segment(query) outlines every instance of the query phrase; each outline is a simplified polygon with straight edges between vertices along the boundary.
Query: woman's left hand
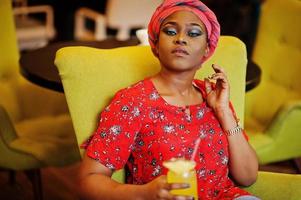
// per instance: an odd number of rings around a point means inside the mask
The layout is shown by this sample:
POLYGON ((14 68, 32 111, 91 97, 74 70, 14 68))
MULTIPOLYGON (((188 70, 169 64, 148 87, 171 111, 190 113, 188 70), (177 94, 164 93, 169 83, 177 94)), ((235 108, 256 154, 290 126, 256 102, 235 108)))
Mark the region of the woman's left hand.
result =
POLYGON ((212 80, 216 80, 216 82, 215 87, 212 87, 212 83, 208 80, 210 79, 205 78, 205 86, 207 95, 207 99, 206 99, 209 106, 216 112, 218 112, 229 108, 229 104, 230 88, 228 80, 225 73, 224 69, 214 64, 212 66, 215 72, 210 78, 212 80))

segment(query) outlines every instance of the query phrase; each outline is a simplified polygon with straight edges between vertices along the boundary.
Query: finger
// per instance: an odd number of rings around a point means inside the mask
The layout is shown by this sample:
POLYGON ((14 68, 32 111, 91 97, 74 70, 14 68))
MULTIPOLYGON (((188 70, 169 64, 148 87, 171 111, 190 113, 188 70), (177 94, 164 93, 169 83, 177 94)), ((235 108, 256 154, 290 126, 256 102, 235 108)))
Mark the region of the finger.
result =
POLYGON ((225 82, 227 82, 227 76, 226 78, 225 74, 221 73, 215 73, 217 74, 213 74, 211 77, 211 80, 221 80, 225 82))
POLYGON ((215 72, 220 73, 218 72, 225 73, 225 70, 221 67, 215 64, 212 64, 212 68, 213 68, 215 72))
POLYGON ((210 82, 208 78, 205 78, 205 89, 207 94, 208 94, 212 91, 212 87, 210 82))
POLYGON ((171 190, 172 188, 172 184, 171 184, 167 182, 167 178, 166 175, 164 175, 160 176, 160 180, 159 178, 160 183, 160 187, 166 190, 171 190))
POLYGON ((170 185, 170 189, 185 189, 190 187, 191 186, 187 183, 173 183, 171 184, 170 185))
POLYGON ((194 197, 192 196, 175 196, 174 195, 173 200, 194 200, 194 197))
POLYGON ((158 199, 163 199, 170 200, 174 199, 174 197, 168 190, 164 189, 160 189, 158 193, 158 199))
POLYGON ((166 183, 164 183, 162 188, 166 189, 167 190, 171 190, 172 188, 172 184, 166 183))

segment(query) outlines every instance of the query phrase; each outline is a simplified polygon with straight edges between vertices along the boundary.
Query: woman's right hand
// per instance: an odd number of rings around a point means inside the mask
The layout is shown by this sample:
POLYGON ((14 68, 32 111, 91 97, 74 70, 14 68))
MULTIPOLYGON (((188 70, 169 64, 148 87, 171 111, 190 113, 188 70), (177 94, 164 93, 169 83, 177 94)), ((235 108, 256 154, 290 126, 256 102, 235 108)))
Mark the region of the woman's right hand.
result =
POLYGON ((171 183, 173 184, 167 183, 167 179, 166 175, 162 175, 160 176, 148 183, 144 185, 146 193, 146 199, 149 200, 191 200, 194 198, 191 196, 184 196, 174 195, 170 193, 170 190, 177 189, 182 189, 189 188, 189 184, 185 183, 171 183))

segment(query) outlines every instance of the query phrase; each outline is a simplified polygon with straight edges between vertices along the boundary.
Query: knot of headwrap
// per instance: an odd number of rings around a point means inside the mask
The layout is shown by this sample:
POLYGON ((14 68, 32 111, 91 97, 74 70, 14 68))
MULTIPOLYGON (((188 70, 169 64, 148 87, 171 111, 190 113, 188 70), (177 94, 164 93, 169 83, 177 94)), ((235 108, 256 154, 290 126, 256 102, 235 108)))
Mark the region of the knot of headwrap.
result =
POLYGON ((149 42, 152 49, 156 57, 157 56, 154 50, 159 38, 160 28, 163 21, 169 16, 175 12, 185 10, 190 11, 197 15, 204 24, 207 31, 209 51, 206 57, 203 57, 202 62, 206 60, 214 53, 220 34, 220 26, 215 15, 205 4, 198 0, 165 0, 156 10, 153 15, 148 26, 148 30, 149 42))

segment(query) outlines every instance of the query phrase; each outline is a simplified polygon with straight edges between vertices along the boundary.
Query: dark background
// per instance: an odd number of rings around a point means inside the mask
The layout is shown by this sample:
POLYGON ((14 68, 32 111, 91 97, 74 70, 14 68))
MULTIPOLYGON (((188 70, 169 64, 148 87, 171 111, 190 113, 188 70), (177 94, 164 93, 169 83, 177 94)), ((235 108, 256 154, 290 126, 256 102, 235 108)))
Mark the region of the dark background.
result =
MULTIPOLYGON (((248 55, 250 56, 252 51, 257 29, 258 19, 260 12, 260 4, 262 0, 202 0, 206 5, 214 11, 221 25, 221 35, 232 35, 237 37, 241 39, 245 43, 247 47, 248 55)), ((55 24, 57 32, 57 36, 53 42, 58 41, 62 41, 73 40, 74 20, 74 14, 77 9, 84 6, 92 9, 101 13, 105 13, 106 4, 106 0, 28 0, 28 4, 31 5, 47 4, 52 6, 54 10, 55 24)), ((108 32, 114 34, 114 30, 108 30, 108 32)))

